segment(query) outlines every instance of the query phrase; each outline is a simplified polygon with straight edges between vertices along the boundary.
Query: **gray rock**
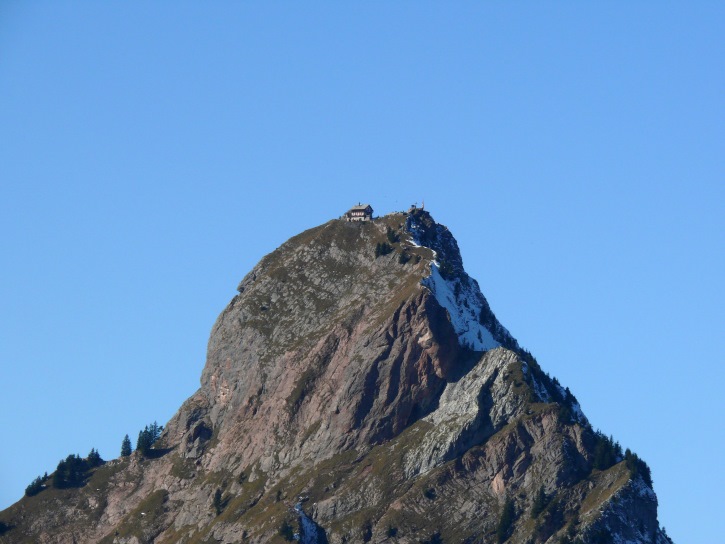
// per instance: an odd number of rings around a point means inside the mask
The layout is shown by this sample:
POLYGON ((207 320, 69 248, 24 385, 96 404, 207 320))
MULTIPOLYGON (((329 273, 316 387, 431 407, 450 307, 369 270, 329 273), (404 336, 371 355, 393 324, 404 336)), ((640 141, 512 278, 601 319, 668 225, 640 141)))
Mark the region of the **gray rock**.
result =
POLYGON ((328 542, 418 542, 438 533, 448 542, 491 542, 505 501, 514 500, 516 514, 508 543, 554 542, 566 532, 587 539, 597 531, 607 531, 615 542, 668 542, 657 523, 655 493, 621 462, 601 472, 592 469, 596 437, 572 396, 545 375, 496 318, 474 279, 466 275, 455 238, 425 212, 418 210, 359 223, 332 221, 297 235, 261 260, 238 285, 238 292, 213 325, 199 390, 186 401, 166 426, 153 457, 143 460, 137 453, 94 470, 87 486, 26 497, 1 514, 11 529, 2 536, 3 542, 267 542, 275 539, 284 522, 298 529, 303 511, 305 527, 318 526, 328 542), (542 486, 552 501, 534 522, 530 515, 533 498, 542 486), (388 227, 398 234, 391 253, 375 258, 375 246, 387 240, 388 227), (218 489, 224 499, 221 507, 212 500, 218 489), (469 347, 500 346, 481 353, 469 347))

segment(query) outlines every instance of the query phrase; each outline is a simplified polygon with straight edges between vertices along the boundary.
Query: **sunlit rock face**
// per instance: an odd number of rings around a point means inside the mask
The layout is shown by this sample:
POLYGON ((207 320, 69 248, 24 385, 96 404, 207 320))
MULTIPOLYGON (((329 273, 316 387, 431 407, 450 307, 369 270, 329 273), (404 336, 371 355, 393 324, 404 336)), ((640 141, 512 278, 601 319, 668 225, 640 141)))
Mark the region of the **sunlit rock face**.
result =
POLYGON ((593 431, 572 394, 550 378, 497 320, 476 282, 466 274, 457 244, 451 233, 423 210, 414 209, 364 222, 334 220, 297 235, 261 260, 238 285, 238 292, 213 325, 199 390, 180 407, 147 457, 137 453, 88 471, 82 485, 65 489, 47 488, 2 512, 2 542, 191 542, 366 542, 563 542, 668 543, 657 523, 657 503, 645 465, 593 431))

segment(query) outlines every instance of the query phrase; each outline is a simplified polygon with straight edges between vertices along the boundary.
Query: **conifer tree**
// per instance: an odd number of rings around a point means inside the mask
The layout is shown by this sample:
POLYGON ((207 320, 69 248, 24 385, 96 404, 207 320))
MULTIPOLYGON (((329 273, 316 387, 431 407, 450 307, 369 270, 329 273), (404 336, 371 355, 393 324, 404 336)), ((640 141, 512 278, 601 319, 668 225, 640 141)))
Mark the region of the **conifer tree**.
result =
POLYGON ((453 269, 452 265, 445 260, 441 260, 439 270, 440 274, 442 278, 447 280, 452 278, 454 273, 454 269, 453 269))
POLYGON ((510 530, 515 518, 515 509, 513 500, 509 498, 506 501, 504 505, 496 532, 497 542, 501 544, 508 538, 510 530))
POLYGON ((145 426, 143 430, 139 432, 136 445, 136 449, 141 455, 146 456, 150 450, 152 442, 150 438, 150 434, 149 427, 145 426))
POLYGON ((543 485, 542 485, 537 492, 533 502, 531 515, 533 519, 534 518, 538 517, 541 512, 546 508, 548 500, 543 485))
POLYGON ((156 442, 160 437, 163 430, 163 426, 160 425, 159 426, 155 420, 151 425, 150 427, 152 443, 156 442))
POLYGON ((126 434, 122 442, 121 451, 121 457, 126 457, 130 456, 132 452, 132 448, 130 439, 128 435, 129 434, 126 434))
POLYGON ((94 468, 99 466, 103 464, 104 462, 99 453, 95 448, 92 448, 87 458, 87 463, 90 468, 94 468))
POLYGON ((389 254, 394 249, 386 242, 376 243, 375 256, 377 258, 389 254))
POLYGON ((652 487, 652 482, 651 471, 647 464, 628 448, 627 449, 624 458, 628 469, 632 478, 636 478, 638 475, 642 477, 646 484, 652 487))
POLYGON ((287 541, 294 541, 294 531, 293 527, 292 527, 285 518, 281 524, 278 531, 280 536, 287 541))
POLYGON ((52 484, 56 488, 63 488, 80 485, 83 483, 87 470, 89 469, 88 462, 77 455, 71 454, 65 459, 60 461, 53 476, 52 484))
POLYGON ((443 541, 439 531, 435 531, 430 537, 429 539, 422 541, 422 544, 443 544, 443 541))
POLYGON ((25 492, 25 496, 31 496, 35 495, 44 489, 44 483, 47 478, 47 472, 45 477, 38 476, 26 487, 25 492))
POLYGON ((159 426, 155 420, 152 424, 145 426, 143 430, 139 432, 136 448, 142 455, 147 456, 149 453, 153 445, 159 438, 163 429, 163 426, 159 426))
POLYGON ((217 488, 213 499, 213 505, 215 509, 217 517, 223 510, 222 492, 220 488, 217 488))

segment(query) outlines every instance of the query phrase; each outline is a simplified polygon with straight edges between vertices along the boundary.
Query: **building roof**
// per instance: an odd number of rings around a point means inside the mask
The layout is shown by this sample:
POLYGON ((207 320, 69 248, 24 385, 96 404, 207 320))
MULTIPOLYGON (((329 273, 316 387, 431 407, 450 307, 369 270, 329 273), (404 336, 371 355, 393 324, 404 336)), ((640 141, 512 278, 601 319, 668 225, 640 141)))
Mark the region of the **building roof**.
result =
POLYGON ((372 209, 372 207, 368 204, 359 204, 355 206, 354 206, 349 210, 352 211, 363 211, 367 209, 368 208, 372 209))

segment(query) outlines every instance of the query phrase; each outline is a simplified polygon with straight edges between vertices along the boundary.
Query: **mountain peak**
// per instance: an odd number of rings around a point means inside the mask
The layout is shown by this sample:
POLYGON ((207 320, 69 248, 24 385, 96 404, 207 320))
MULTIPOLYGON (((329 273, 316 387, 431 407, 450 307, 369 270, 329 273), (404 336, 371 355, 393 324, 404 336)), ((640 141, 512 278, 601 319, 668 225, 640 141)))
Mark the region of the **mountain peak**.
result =
POLYGON ((640 459, 591 428, 573 395, 548 376, 497 320, 476 282, 466 274, 455 237, 426 211, 418 208, 373 219, 365 207, 360 220, 347 215, 296 235, 265 257, 240 282, 237 293, 213 325, 200 387, 169 422, 154 448, 92 469, 78 489, 45 489, 2 513, 11 528, 3 538, 11 542, 35 541, 168 542, 266 542, 296 537, 303 542, 487 542, 496 539, 519 543, 579 538, 588 543, 607 533, 616 542, 667 542, 658 526, 649 470, 640 459))
POLYGON ((491 310, 476 281, 465 272, 457 241, 446 227, 435 222, 429 212, 416 208, 407 213, 406 230, 410 233, 412 241, 417 245, 429 247, 434 253, 430 274, 422 283, 432 291, 439 303, 449 312, 451 321, 462 345, 476 351, 485 351, 502 345, 513 350, 519 350, 518 344, 505 327, 500 324, 491 310))

